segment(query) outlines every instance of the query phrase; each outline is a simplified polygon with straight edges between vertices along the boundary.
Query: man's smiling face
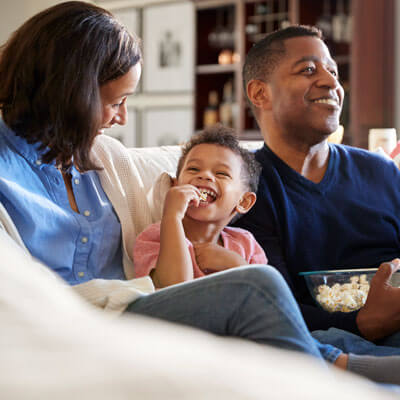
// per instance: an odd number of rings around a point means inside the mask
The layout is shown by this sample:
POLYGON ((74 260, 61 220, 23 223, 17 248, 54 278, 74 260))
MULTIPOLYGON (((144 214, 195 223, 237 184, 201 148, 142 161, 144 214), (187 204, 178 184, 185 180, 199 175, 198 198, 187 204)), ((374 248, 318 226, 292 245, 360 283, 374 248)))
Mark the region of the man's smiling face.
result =
POLYGON ((337 65, 333 60, 326 45, 318 38, 305 36, 284 40, 285 54, 278 63, 270 75, 267 84, 270 96, 273 118, 284 134, 293 135, 301 135, 303 140, 311 143, 327 136, 338 128, 340 115, 343 103, 344 91, 338 79, 337 65))

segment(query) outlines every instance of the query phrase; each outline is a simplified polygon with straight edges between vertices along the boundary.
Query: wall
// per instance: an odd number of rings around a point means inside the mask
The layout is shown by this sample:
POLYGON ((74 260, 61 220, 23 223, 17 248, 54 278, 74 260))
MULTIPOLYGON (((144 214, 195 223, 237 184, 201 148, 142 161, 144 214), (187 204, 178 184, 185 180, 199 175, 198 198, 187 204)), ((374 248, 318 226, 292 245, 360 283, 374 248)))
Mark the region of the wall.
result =
POLYGON ((63 2, 60 0, 10 0, 2 0, 0 7, 0 43, 3 44, 8 39, 9 35, 23 23, 27 19, 39 11, 48 7, 63 2))
MULTIPOLYGON (((180 137, 188 138, 193 131, 193 118, 192 114, 193 100, 193 91, 164 93, 160 92, 147 93, 139 88, 138 93, 134 96, 129 97, 128 102, 129 115, 128 124, 124 127, 116 126, 107 133, 120 139, 128 145, 133 146, 167 144, 176 144, 180 137)), ((13 31, 19 27, 25 20, 43 9, 62 2, 64 0, 1 0, 0 7, 0 44, 4 43, 13 31)), ((141 10, 145 7, 157 5, 162 5, 176 2, 169 0, 103 0, 89 1, 112 11, 130 8, 141 10)), ((158 62, 147 57, 145 63, 147 72, 149 64, 158 62)), ((182 3, 192 3, 187 0, 181 0, 182 3)))

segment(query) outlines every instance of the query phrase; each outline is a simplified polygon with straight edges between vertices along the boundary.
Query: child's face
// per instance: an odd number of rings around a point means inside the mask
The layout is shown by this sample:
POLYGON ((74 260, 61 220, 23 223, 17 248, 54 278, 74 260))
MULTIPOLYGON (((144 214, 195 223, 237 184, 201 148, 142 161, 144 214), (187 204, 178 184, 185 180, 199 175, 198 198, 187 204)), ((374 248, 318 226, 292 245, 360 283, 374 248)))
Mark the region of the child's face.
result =
POLYGON ((199 207, 190 206, 185 215, 197 220, 215 222, 219 221, 228 223, 240 206, 243 196, 248 193, 243 183, 241 175, 241 170, 243 161, 241 157, 228 148, 213 144, 200 144, 192 148, 186 157, 177 180, 177 185, 189 184, 193 185, 202 190, 207 191, 207 195, 204 195, 205 200, 201 200, 199 207))

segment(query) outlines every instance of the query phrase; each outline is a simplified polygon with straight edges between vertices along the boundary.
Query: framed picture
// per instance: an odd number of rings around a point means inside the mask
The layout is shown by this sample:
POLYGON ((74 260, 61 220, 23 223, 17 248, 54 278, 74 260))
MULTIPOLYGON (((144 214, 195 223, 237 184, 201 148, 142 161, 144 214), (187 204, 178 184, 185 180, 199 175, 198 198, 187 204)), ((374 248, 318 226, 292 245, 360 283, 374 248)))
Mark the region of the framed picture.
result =
MULTIPOLYGON (((122 23, 127 27, 129 31, 139 38, 141 37, 141 11, 140 9, 129 7, 131 8, 127 8, 112 10, 113 15, 122 23)), ((142 89, 142 83, 141 85, 142 80, 140 80, 136 88, 135 92, 140 93, 142 89)))
POLYGON ((128 120, 125 125, 121 125, 115 124, 110 128, 105 130, 106 134, 115 138, 122 142, 126 147, 136 147, 137 145, 136 137, 137 125, 138 125, 137 120, 137 113, 135 109, 128 108, 128 120))
POLYGON ((112 10, 112 14, 121 22, 127 27, 129 31, 139 37, 141 36, 140 27, 140 10, 133 8, 124 8, 120 9, 112 10))
POLYGON ((143 112, 141 136, 141 145, 145 147, 152 146, 174 145, 181 144, 189 139, 193 132, 193 112, 191 108, 182 108, 171 107, 167 108, 148 109, 143 112))
POLYGON ((149 92, 161 92, 172 91, 179 92, 192 91, 194 86, 194 27, 195 25, 194 20, 195 12, 193 2, 186 1, 147 7, 143 11, 143 48, 144 58, 146 65, 143 72, 143 90, 149 92))

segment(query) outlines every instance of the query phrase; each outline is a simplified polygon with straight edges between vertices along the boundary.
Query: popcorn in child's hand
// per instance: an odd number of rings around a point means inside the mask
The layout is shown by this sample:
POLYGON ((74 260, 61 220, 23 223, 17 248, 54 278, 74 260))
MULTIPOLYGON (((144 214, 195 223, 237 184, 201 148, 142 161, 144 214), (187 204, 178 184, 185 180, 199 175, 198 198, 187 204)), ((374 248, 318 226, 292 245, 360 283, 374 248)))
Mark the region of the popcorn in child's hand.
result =
POLYGON ((336 283, 331 287, 327 285, 319 285, 317 289, 318 293, 316 297, 317 300, 326 311, 333 312, 337 311, 344 312, 349 312, 357 310, 363 306, 367 298, 370 286, 365 274, 362 275, 350 277, 350 283, 346 283, 342 284, 336 283))

